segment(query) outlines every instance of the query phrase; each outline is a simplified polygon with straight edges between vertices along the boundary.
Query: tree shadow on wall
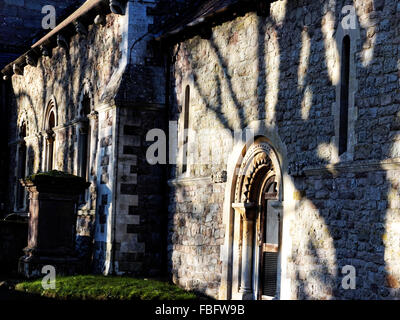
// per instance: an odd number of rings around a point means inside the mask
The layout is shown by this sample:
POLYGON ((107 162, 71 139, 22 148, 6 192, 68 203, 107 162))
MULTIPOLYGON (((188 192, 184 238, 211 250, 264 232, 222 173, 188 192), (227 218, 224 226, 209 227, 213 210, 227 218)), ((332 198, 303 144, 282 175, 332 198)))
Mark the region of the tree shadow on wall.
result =
MULTIPOLYGON (((110 79, 118 67, 121 56, 118 37, 109 37, 107 42, 102 40, 102 33, 116 21, 112 20, 107 26, 91 24, 87 36, 75 34, 68 42, 68 48, 53 47, 50 57, 41 56, 35 67, 29 66, 25 67, 24 75, 15 77, 25 77, 22 81, 27 81, 26 77, 34 72, 40 76, 33 79, 32 86, 20 86, 20 90, 12 92, 12 99, 15 106, 11 111, 10 118, 10 123, 17 123, 20 113, 25 113, 29 116, 27 120, 31 129, 31 136, 37 135, 34 144, 37 149, 37 162, 36 166, 40 172, 43 165, 45 147, 43 137, 46 125, 43 119, 51 98, 56 96, 56 123, 66 126, 65 130, 59 130, 56 137, 59 147, 55 152, 58 169, 66 172, 73 173, 76 154, 75 142, 77 141, 75 126, 70 126, 76 118, 77 111, 80 103, 81 94, 84 89, 84 85, 88 82, 92 85, 94 104, 99 105, 110 97, 105 95, 108 83, 104 83, 103 87, 98 86, 100 79, 110 79), (110 56, 111 62, 102 64, 104 53, 108 51, 113 52, 110 56), (101 49, 98 49, 98 43, 101 43, 101 49), (32 68, 29 72, 26 68, 32 68)), ((78 245, 82 244, 81 257, 85 260, 88 271, 95 269, 90 260, 94 250, 99 257, 99 261, 105 261, 106 251, 105 246, 94 246, 95 220, 104 220, 104 217, 94 216, 89 224, 91 237, 78 237, 78 245)), ((95 169, 98 165, 94 156, 88 172, 97 174, 95 169)), ((16 180, 10 170, 10 180, 15 187, 16 180)), ((16 139, 16 133, 10 132, 11 140, 16 139)), ((86 222, 78 221, 77 229, 86 222)), ((12 198, 14 188, 10 187, 10 198, 12 198)), ((11 163, 10 168, 17 165, 15 163, 11 163)), ((29 169, 33 171, 33 165, 29 169)))
MULTIPOLYGON (((304 242, 294 243, 289 267, 296 274, 292 282, 296 289, 295 298, 310 299, 323 292, 321 298, 348 299, 381 299, 398 297, 398 271, 393 253, 392 266, 388 265, 387 258, 392 249, 386 240, 388 231, 386 225, 390 212, 390 221, 394 220, 395 205, 394 194, 398 195, 398 184, 393 183, 394 176, 387 172, 380 162, 393 156, 393 140, 390 131, 396 130, 394 116, 400 109, 394 100, 381 107, 386 95, 396 92, 399 97, 399 88, 392 84, 385 86, 385 79, 398 72, 396 59, 391 59, 387 48, 383 46, 384 39, 396 39, 396 21, 394 12, 381 33, 375 28, 374 61, 363 65, 361 54, 355 54, 358 84, 355 99, 355 106, 358 110, 358 117, 355 124, 356 141, 355 150, 355 160, 364 161, 377 159, 372 171, 364 170, 356 165, 354 170, 343 169, 348 163, 338 163, 331 165, 333 174, 326 170, 316 175, 292 175, 295 188, 304 196, 298 203, 308 205, 308 210, 316 212, 316 219, 322 223, 318 226, 306 224, 302 212, 297 211, 293 228, 299 230, 304 242), (344 275, 340 272, 346 264, 356 267, 356 290, 346 290, 341 286, 344 275), (320 229, 320 240, 325 242, 319 246, 309 234, 312 228, 320 229), (318 266, 317 271, 300 269, 305 260, 311 266, 318 266), (376 88, 379 83, 372 81, 383 73, 387 74, 380 81, 380 92, 376 88)), ((217 97, 212 98, 204 85, 204 77, 195 55, 183 45, 180 49, 178 59, 187 59, 194 82, 194 89, 200 97, 207 110, 215 114, 221 125, 230 130, 244 127, 252 120, 264 119, 274 115, 270 126, 277 126, 279 134, 288 151, 288 163, 305 163, 309 166, 326 167, 331 163, 321 150, 330 145, 335 134, 335 117, 331 108, 336 96, 336 87, 329 77, 330 72, 327 37, 322 30, 327 17, 324 7, 335 11, 335 28, 340 20, 342 7, 352 1, 324 1, 320 3, 310 0, 303 3, 313 12, 304 10, 298 16, 294 10, 296 4, 290 1, 286 2, 285 15, 280 23, 271 18, 258 18, 258 55, 257 114, 244 120, 246 110, 239 92, 233 86, 233 76, 238 66, 228 60, 213 35, 209 40, 195 39, 191 41, 207 41, 210 54, 215 55, 218 68, 223 71, 215 73, 214 85, 217 97), (273 103, 273 80, 269 77, 274 70, 266 69, 270 59, 274 59, 267 48, 276 45, 275 51, 279 52, 279 70, 277 102, 273 103), (224 112, 222 92, 229 92, 229 99, 235 107, 236 117, 241 120, 233 126, 227 119, 234 116, 224 112), (297 71, 300 67, 305 37, 309 38, 309 53, 303 77, 298 77, 297 71)), ((395 4, 387 4, 389 10, 372 0, 365 5, 376 9, 374 17, 396 11, 395 4)), ((362 51, 364 45, 368 46, 371 30, 360 26, 361 40, 357 42, 357 52, 362 51)), ((284 195, 289 198, 294 195, 284 195)))

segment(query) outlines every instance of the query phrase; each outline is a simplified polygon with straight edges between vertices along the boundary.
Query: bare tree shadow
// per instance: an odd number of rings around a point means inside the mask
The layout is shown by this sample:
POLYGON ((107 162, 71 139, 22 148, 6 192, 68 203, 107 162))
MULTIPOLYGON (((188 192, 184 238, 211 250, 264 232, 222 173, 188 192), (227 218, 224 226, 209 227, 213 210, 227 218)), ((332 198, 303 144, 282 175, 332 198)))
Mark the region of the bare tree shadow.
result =
MULTIPOLYGON (((355 127, 356 136, 355 159, 360 164, 368 160, 377 160, 378 164, 371 171, 362 169, 345 170, 349 163, 337 163, 331 167, 337 174, 332 174, 327 170, 323 173, 311 176, 293 176, 295 188, 305 195, 301 202, 310 202, 310 207, 315 209, 327 240, 332 242, 334 248, 322 247, 323 255, 313 239, 308 238, 309 227, 303 224, 301 212, 297 212, 294 228, 302 230, 304 238, 308 239, 307 246, 293 242, 294 251, 289 268, 296 274, 293 283, 297 290, 297 298, 310 299, 321 290, 326 298, 341 299, 378 299, 395 298, 397 290, 387 264, 388 246, 385 242, 387 235, 387 213, 394 209, 393 193, 397 193, 398 184, 393 184, 394 175, 386 171, 379 161, 391 158, 392 142, 387 141, 393 126, 393 114, 398 111, 394 104, 378 113, 374 107, 384 98, 371 84, 370 74, 378 75, 382 72, 397 72, 396 59, 391 59, 384 62, 380 57, 387 54, 383 45, 384 39, 395 39, 395 31, 388 35, 376 29, 375 62, 364 66, 358 53, 355 57, 359 85, 355 99, 359 114, 355 127), (344 275, 340 272, 345 265, 355 266, 357 273, 357 285, 355 290, 346 290, 341 286, 344 275), (306 257, 311 265, 319 266, 319 272, 307 271, 311 273, 304 277, 299 270, 302 262, 306 257), (321 286, 314 292, 307 289, 311 279, 321 286), (331 262, 326 262, 325 255, 335 262, 333 271, 331 262)), ((321 28, 324 17, 323 8, 333 4, 328 1, 318 3, 311 1, 304 1, 304 15, 296 16, 295 10, 299 4, 288 1, 282 22, 277 23, 270 17, 265 20, 259 19, 258 28, 258 86, 258 119, 265 119, 267 115, 266 99, 268 90, 265 47, 268 33, 274 31, 277 35, 280 66, 277 103, 275 107, 275 122, 283 143, 287 146, 290 163, 305 162, 310 166, 323 168, 330 165, 330 161, 320 154, 319 148, 324 145, 330 145, 335 134, 335 117, 331 107, 336 95, 336 86, 331 83, 323 42, 324 36, 321 28), (309 37, 309 61, 301 84, 294 71, 299 67, 304 34, 309 37)), ((202 69, 197 67, 192 51, 181 43, 181 55, 188 59, 189 73, 193 76, 195 89, 208 110, 215 113, 221 125, 230 130, 234 130, 228 119, 234 116, 223 112, 222 87, 226 86, 239 119, 238 127, 244 128, 247 124, 245 109, 232 83, 232 67, 212 36, 207 42, 221 72, 213 72, 216 97, 212 101, 199 78, 203 77, 202 69)), ((371 0, 370 6, 376 9, 374 16, 385 14, 396 9, 394 3, 388 10, 371 0)), ((357 52, 362 51, 369 31, 361 25, 361 38, 357 45, 357 52)), ((335 1, 337 27, 341 10, 350 1, 335 1)), ((393 82, 384 92, 389 95, 400 91, 393 82)), ((179 207, 170 214, 172 222, 176 213, 181 211, 179 207)), ((189 219, 183 225, 202 220, 189 219)), ((226 38, 231 38, 233 34, 226 34, 226 38)), ((175 229, 174 237, 179 238, 175 229)), ((172 270, 178 278, 177 270, 172 270)))

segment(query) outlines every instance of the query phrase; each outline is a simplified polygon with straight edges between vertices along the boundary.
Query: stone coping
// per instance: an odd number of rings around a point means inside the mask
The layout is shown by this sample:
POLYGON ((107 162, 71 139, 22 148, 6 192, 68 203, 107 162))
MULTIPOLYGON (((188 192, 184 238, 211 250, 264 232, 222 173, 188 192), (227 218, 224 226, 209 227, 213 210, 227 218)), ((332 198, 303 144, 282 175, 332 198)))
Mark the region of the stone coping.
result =
POLYGON ((400 170, 400 158, 391 158, 393 159, 377 160, 372 160, 352 161, 334 164, 330 164, 323 166, 310 166, 304 168, 304 172, 306 176, 310 176, 319 175, 323 174, 336 175, 340 173, 355 173, 375 171, 381 171, 400 170))
POLYGON ((63 172, 62 171, 52 170, 53 171, 37 173, 20 180, 22 185, 27 188, 35 188, 36 191, 49 193, 64 194, 79 194, 81 193, 90 186, 90 183, 85 180, 84 178, 63 172))
POLYGON ((212 183, 212 179, 211 176, 206 176, 208 177, 188 177, 182 178, 172 179, 168 181, 168 185, 171 187, 174 187, 185 186, 193 184, 202 184, 207 185, 212 183))

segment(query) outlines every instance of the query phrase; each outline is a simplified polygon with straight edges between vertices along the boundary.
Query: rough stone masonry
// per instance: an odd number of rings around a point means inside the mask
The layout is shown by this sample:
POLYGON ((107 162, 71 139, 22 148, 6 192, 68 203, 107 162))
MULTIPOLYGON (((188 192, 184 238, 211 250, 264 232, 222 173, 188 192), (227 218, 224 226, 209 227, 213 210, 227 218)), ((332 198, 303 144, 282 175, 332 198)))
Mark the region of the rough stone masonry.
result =
MULTIPOLYGON (((186 85, 190 86, 190 127, 194 132, 204 129, 234 132, 246 128, 257 128, 257 133, 266 137, 279 156, 283 179, 283 231, 281 257, 281 298, 296 299, 396 299, 400 293, 400 244, 398 140, 400 101, 399 71, 400 27, 399 23, 400 5, 394 1, 280 1, 274 1, 268 18, 252 12, 213 27, 210 36, 195 36, 174 45, 175 61, 172 80, 177 99, 172 117, 183 123, 183 115, 176 110, 184 104, 186 85), (349 152, 338 156, 338 128, 341 46, 344 35, 350 35, 352 68, 350 78, 351 89, 349 123, 349 152), (356 268, 356 289, 347 291, 342 286, 342 268, 348 264, 356 268), (345 5, 354 5, 356 16, 356 29, 344 31, 340 24, 345 15, 341 11, 345 5)), ((224 160, 212 165, 192 163, 185 178, 180 177, 179 166, 173 176, 169 210, 170 268, 176 282, 188 288, 196 288, 216 297, 232 296, 241 289, 230 271, 232 260, 226 261, 228 221, 224 219, 224 204, 232 186, 229 175, 230 162, 237 161, 223 134, 203 137, 204 130, 193 138, 193 154, 207 152, 211 148, 224 160), (228 170, 228 182, 212 181, 213 174, 228 170)), ((234 249, 240 254, 240 243, 234 249)))
POLYGON ((10 154, 10 212, 25 213, 17 183, 22 162, 28 172, 44 171, 48 168, 51 145, 54 149, 54 168, 79 175, 84 172, 83 149, 89 144, 87 160, 90 190, 78 212, 78 249, 90 262, 92 271, 106 274, 159 275, 165 270, 175 283, 220 299, 400 299, 400 293, 400 143, 400 4, 394 0, 372 0, 186 1, 177 17, 166 1, 123 1, 122 11, 115 8, 117 2, 90 0, 85 3, 98 4, 80 18, 88 33, 71 20, 63 39, 54 35, 44 48, 30 48, 37 59, 37 65, 26 64, 24 56, 1 71, 11 79, 10 154), (176 157, 170 165, 151 165, 147 158, 148 147, 155 142, 145 138, 151 129, 167 130, 170 121, 177 124, 178 149, 168 154, 176 157), (354 19, 354 28, 342 23, 347 19, 354 19), (349 278, 352 274, 355 270, 355 287, 349 278))

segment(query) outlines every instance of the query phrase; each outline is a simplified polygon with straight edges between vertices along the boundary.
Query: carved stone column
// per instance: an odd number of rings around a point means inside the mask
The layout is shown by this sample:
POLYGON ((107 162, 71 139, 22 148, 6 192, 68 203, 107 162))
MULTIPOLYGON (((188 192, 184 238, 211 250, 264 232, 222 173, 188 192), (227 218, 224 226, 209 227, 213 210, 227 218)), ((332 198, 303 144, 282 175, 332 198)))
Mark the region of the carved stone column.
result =
POLYGON ((89 167, 90 171, 94 168, 94 172, 89 172, 89 177, 91 176, 95 176, 95 170, 96 165, 97 161, 97 145, 98 139, 99 125, 98 112, 94 111, 92 111, 88 116, 88 118, 90 122, 91 132, 90 153, 91 154, 90 159, 90 165, 89 167))
POLYGON ((98 133, 98 114, 96 111, 92 111, 87 117, 86 125, 88 126, 85 133, 89 134, 88 141, 89 141, 88 152, 88 181, 90 184, 88 192, 85 194, 85 198, 78 211, 77 224, 76 248, 80 258, 86 262, 87 267, 85 272, 90 272, 90 265, 93 249, 95 226, 95 219, 97 203, 97 178, 96 173, 97 155, 98 133))
POLYGON ((253 245, 254 223, 257 211, 257 206, 251 203, 237 203, 232 205, 232 206, 237 214, 240 214, 243 224, 243 228, 241 262, 241 275, 240 288, 239 292, 243 300, 249 300, 253 299, 252 276, 253 252, 253 245))
POLYGON ((77 124, 78 134, 79 132, 78 141, 78 156, 77 175, 80 176, 84 176, 86 177, 85 171, 88 165, 83 162, 87 160, 87 155, 82 153, 86 152, 84 145, 87 145, 89 130, 89 123, 86 119, 79 121, 77 124))
MULTIPOLYGON (((37 140, 37 144, 39 149, 39 154, 43 154, 44 153, 43 146, 43 135, 41 132, 37 132, 35 135, 37 140)), ((43 158, 42 156, 38 156, 38 161, 36 167, 35 169, 34 167, 34 172, 40 171, 40 170, 42 167, 43 158)))
POLYGON ((45 132, 46 150, 46 161, 45 163, 47 172, 53 169, 54 169, 54 149, 55 135, 54 131, 50 129, 45 132))

